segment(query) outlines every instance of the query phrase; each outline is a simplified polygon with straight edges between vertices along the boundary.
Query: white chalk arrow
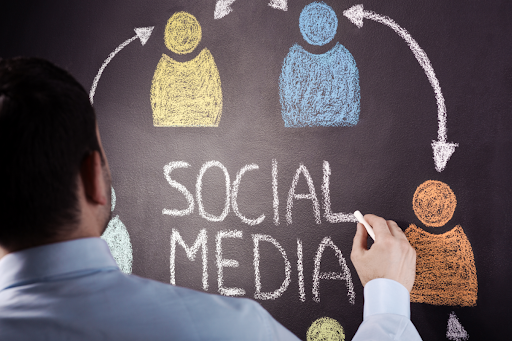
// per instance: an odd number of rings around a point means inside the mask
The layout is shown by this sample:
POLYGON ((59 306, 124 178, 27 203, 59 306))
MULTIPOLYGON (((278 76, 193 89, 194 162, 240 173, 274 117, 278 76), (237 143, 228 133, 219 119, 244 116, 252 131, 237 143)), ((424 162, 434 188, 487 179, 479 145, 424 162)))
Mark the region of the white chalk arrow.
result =
POLYGON ((91 88, 89 95, 90 101, 93 105, 93 100, 97 85, 100 78, 103 72, 106 67, 116 54, 126 46, 133 41, 138 38, 143 46, 144 46, 150 37, 154 27, 147 27, 135 28, 134 30, 136 34, 132 37, 128 39, 121 44, 112 52, 109 55, 105 60, 102 65, 94 79, 91 88))
POLYGON ((287 0, 270 0, 269 4, 267 5, 273 8, 285 11, 287 11, 288 7, 287 6, 287 0))
POLYGON ((412 37, 407 30, 398 25, 394 20, 386 16, 380 15, 372 11, 363 10, 363 5, 359 4, 352 7, 344 11, 343 15, 359 28, 363 27, 363 19, 370 19, 387 26, 394 30, 397 34, 405 40, 427 76, 430 83, 434 90, 437 103, 438 113, 438 139, 432 141, 432 145, 436 171, 442 172, 458 144, 456 143, 447 142, 447 118, 445 102, 440 85, 430 61, 425 52, 412 37))
POLYGON ((454 311, 453 313, 453 310, 450 314, 448 321, 447 326, 446 338, 449 340, 456 341, 464 341, 469 339, 469 335, 459 321, 454 311))
POLYGON ((235 0, 218 0, 216 3, 214 14, 214 19, 218 19, 222 18, 232 12, 231 4, 235 2, 235 0))
MULTIPOLYGON (((214 19, 220 19, 232 12, 231 6, 236 0, 217 0, 214 13, 214 19)), ((288 9, 287 4, 287 0, 270 0, 267 6, 277 9, 285 11, 288 9)))

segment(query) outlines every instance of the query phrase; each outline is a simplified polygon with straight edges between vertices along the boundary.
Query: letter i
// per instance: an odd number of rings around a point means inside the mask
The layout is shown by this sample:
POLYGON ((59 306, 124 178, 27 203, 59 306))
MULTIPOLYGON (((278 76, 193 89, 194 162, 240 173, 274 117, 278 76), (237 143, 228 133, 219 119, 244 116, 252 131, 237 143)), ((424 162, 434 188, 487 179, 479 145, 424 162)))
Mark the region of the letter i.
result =
POLYGON ((273 158, 272 163, 272 176, 273 198, 274 219, 274 223, 277 227, 279 224, 279 208, 278 187, 278 181, 277 177, 278 175, 277 160, 273 158))
POLYGON ((306 298, 305 293, 304 283, 303 264, 303 260, 302 241, 299 239, 297 239, 297 262, 298 278, 299 290, 300 300, 301 302, 305 302, 306 298))

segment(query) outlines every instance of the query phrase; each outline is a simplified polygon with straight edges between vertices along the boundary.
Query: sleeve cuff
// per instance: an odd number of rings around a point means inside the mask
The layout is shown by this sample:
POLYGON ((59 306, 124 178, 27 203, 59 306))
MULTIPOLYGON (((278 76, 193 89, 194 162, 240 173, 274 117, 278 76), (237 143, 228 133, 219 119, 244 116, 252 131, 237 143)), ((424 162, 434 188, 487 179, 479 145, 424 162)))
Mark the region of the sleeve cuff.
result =
POLYGON ((369 316, 379 314, 394 314, 403 316, 410 320, 410 298, 408 290, 401 284, 393 280, 383 278, 379 278, 369 281, 364 288, 364 308, 363 319, 365 319, 369 316))

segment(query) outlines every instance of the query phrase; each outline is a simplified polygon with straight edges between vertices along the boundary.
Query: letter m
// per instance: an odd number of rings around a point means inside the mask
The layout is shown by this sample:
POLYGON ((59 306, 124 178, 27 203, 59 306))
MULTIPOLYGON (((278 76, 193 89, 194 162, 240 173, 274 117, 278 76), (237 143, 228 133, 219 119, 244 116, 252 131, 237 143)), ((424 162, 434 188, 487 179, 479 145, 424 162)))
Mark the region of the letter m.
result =
POLYGON ((202 252, 202 282, 203 288, 206 292, 208 289, 208 282, 207 259, 207 237, 206 230, 204 229, 200 231, 192 247, 187 246, 180 234, 177 230, 173 229, 172 230, 170 245, 171 249, 170 254, 170 283, 175 286, 176 282, 175 266, 176 258, 176 245, 178 244, 182 246, 185 250, 187 257, 190 261, 194 261, 197 253, 201 246, 202 252))

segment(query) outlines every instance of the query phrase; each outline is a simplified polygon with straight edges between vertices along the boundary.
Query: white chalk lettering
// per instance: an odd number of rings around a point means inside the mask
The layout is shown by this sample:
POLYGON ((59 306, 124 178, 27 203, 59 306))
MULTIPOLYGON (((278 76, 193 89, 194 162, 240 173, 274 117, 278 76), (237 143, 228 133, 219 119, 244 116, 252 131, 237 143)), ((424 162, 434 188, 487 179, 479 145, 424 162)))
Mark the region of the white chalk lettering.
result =
POLYGON ((272 237, 268 235, 254 234, 252 235, 254 246, 254 261, 255 281, 255 285, 256 291, 254 295, 255 299, 266 300, 273 300, 281 296, 288 287, 290 283, 291 271, 291 265, 282 246, 272 237), (261 277, 259 265, 260 258, 259 247, 259 241, 264 241, 272 243, 280 252, 284 260, 285 264, 285 278, 283 282, 279 288, 272 292, 261 292, 261 277))
POLYGON ((223 221, 229 212, 230 202, 230 178, 229 174, 227 170, 223 164, 217 161, 209 161, 204 164, 200 170, 199 174, 197 178, 196 187, 196 198, 198 206, 199 214, 204 218, 209 221, 216 222, 223 221), (206 171, 210 168, 214 166, 220 168, 224 172, 226 183, 226 196, 225 205, 223 211, 220 216, 215 216, 211 214, 206 212, 202 200, 202 189, 203 177, 206 171))
POLYGON ((239 210, 237 200, 238 192, 242 176, 246 172, 251 170, 255 170, 259 169, 259 166, 255 164, 251 164, 245 166, 237 173, 236 178, 233 184, 231 195, 232 205, 233 210, 236 216, 240 218, 243 222, 251 226, 259 225, 265 218, 264 214, 260 215, 257 219, 250 219, 241 214, 239 210))
POLYGON ((274 223, 277 227, 279 224, 279 207, 278 186, 278 175, 277 160, 273 158, 272 163, 272 177, 273 199, 274 219, 274 223))
POLYGON ((352 213, 332 213, 330 197, 330 179, 331 171, 329 163, 325 160, 323 163, 323 182, 322 189, 324 201, 324 216, 328 222, 332 223, 349 222, 353 222, 357 223, 357 219, 355 217, 352 213))
POLYGON ((192 194, 187 190, 185 186, 179 183, 172 179, 170 175, 173 170, 179 168, 187 168, 191 165, 182 161, 177 161, 175 162, 171 162, 164 166, 164 175, 170 185, 175 188, 184 195, 188 203, 188 207, 182 210, 168 209, 164 208, 161 213, 164 214, 174 216, 184 216, 193 213, 194 207, 194 200, 192 194))
POLYGON ((306 167, 301 163, 299 168, 297 170, 292 182, 289 192, 287 203, 287 215, 286 213, 287 224, 292 224, 292 217, 293 199, 308 199, 312 201, 313 209, 314 214, 316 223, 321 224, 320 212, 319 205, 314 186, 313 181, 306 167), (301 173, 303 174, 307 182, 309 190, 309 194, 295 194, 295 190, 301 173))
POLYGON ((351 304, 355 304, 355 294, 350 271, 348 267, 341 251, 332 241, 330 237, 325 237, 320 244, 317 251, 314 262, 313 285, 312 294, 313 292, 313 300, 318 303, 320 302, 320 293, 319 291, 320 279, 341 280, 346 281, 347 295, 351 304), (324 251, 327 246, 328 246, 334 250, 339 261, 339 265, 342 267, 341 272, 320 272, 321 258, 324 251))
POLYGON ((185 250, 187 257, 190 261, 194 261, 196 254, 201 246, 202 252, 202 282, 203 288, 206 292, 208 289, 208 283, 207 260, 207 237, 206 230, 204 229, 200 231, 197 238, 192 247, 188 247, 177 230, 172 229, 171 239, 170 264, 170 270, 171 274, 170 279, 170 283, 174 285, 176 284, 175 264, 176 260, 176 244, 179 243, 185 250))
POLYGON ((233 287, 229 288, 224 287, 223 278, 223 268, 228 267, 235 268, 239 266, 239 262, 235 260, 231 259, 224 259, 222 255, 222 239, 227 238, 242 238, 242 231, 237 230, 229 231, 222 230, 217 233, 216 238, 216 257, 218 272, 218 292, 223 295, 228 296, 241 296, 245 295, 245 289, 233 287))
POLYGON ((299 239, 297 239, 297 262, 298 280, 299 290, 300 300, 301 302, 305 302, 306 298, 305 293, 304 281, 303 266, 303 260, 302 241, 299 239))

